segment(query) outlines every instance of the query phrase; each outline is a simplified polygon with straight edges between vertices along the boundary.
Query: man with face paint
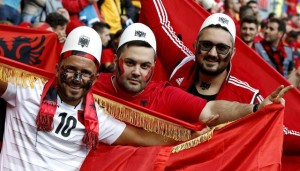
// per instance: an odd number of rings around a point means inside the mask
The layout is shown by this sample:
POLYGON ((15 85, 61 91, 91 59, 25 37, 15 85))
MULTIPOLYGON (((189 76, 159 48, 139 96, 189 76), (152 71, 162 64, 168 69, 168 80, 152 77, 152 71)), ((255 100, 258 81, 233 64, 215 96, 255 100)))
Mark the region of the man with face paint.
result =
POLYGON ((26 79, 23 74, 24 84, 20 85, 2 80, 0 80, 0 97, 4 99, 8 103, 7 108, 4 139, 2 150, 0 156, 0 171, 5 170, 78 170, 84 160, 90 149, 95 149, 99 141, 107 144, 122 145, 147 146, 154 145, 169 145, 175 143, 175 141, 147 131, 126 124, 113 118, 105 113, 94 101, 93 95, 90 91, 91 87, 96 81, 98 76, 97 72, 100 62, 100 58, 102 49, 99 46, 101 40, 98 34, 90 27, 82 26, 75 29, 68 35, 61 54, 61 60, 56 66, 56 75, 45 83, 39 78, 33 79, 26 79))
MULTIPOLYGON (((266 105, 274 102, 278 103, 279 102, 283 103, 282 95, 286 93, 291 87, 285 87, 281 86, 262 102, 261 105, 244 104, 226 101, 212 101, 208 102, 205 100, 190 94, 165 82, 157 82, 151 81, 155 65, 156 43, 155 37, 150 28, 143 24, 139 23, 135 23, 126 28, 121 37, 117 52, 115 64, 116 68, 115 73, 100 73, 98 81, 94 84, 94 89, 102 91, 136 104, 191 123, 202 121, 210 126, 234 120, 249 114, 266 105)), ((203 67, 222 68, 215 71, 218 73, 222 72, 231 59, 227 57, 229 50, 223 56, 222 62, 219 67, 213 66, 215 58, 210 57, 208 61, 203 67)), ((206 43, 201 41, 201 45, 205 48, 208 48, 206 43)), ((208 73, 212 72, 208 68, 208 73)), ((226 47, 222 45, 222 48, 228 48, 226 47)))

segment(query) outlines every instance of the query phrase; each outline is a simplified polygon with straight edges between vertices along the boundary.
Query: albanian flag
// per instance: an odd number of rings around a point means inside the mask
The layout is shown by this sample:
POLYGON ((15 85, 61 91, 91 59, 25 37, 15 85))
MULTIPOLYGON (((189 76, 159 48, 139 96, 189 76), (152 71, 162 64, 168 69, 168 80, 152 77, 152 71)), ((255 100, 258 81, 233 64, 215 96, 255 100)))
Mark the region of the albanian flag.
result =
POLYGON ((61 45, 58 42, 56 34, 53 32, 36 29, 27 28, 18 26, 0 25, 0 56, 4 56, 11 59, 33 66, 46 70, 50 72, 55 72, 55 64, 58 62, 61 45))
POLYGON ((125 146, 110 146, 101 144, 96 151, 91 151, 81 167, 81 171, 105 170, 126 171, 147 171, 180 170, 184 171, 205 170, 222 170, 226 171, 239 170, 280 170, 281 166, 281 160, 283 136, 283 113, 284 109, 282 105, 278 104, 273 104, 253 114, 247 116, 219 129, 214 131, 211 139, 203 142, 193 147, 188 142, 172 146, 137 147, 125 146))
MULTIPOLYGON (((153 31, 157 40, 157 54, 161 67, 156 68, 155 73, 156 75, 165 74, 169 78, 174 77, 172 71, 179 63, 183 63, 189 60, 189 65, 184 77, 188 78, 191 74, 189 68, 194 66, 195 61, 193 56, 194 50, 193 45, 196 39, 199 30, 202 23, 209 14, 209 13, 202 8, 192 0, 169 1, 167 0, 142 0, 142 7, 140 17, 140 21, 150 27, 153 31)), ((260 90, 261 94, 265 97, 280 85, 289 85, 290 83, 245 44, 237 36, 235 45, 236 47, 236 53, 232 60, 232 73, 238 78, 247 82, 252 86, 260 90)), ((284 132, 284 153, 287 154, 300 155, 300 116, 299 118, 300 108, 299 104, 300 100, 300 92, 296 89, 294 89, 285 96, 286 104, 285 110, 284 123, 285 127, 284 132)))

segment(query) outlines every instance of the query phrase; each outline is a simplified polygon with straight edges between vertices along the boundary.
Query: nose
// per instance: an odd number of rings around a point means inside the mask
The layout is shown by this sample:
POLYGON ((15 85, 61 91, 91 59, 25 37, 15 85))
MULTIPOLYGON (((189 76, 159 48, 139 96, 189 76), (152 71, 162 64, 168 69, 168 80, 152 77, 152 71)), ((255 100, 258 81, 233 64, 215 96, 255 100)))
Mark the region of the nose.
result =
POLYGON ((78 72, 74 74, 73 78, 73 82, 77 84, 79 84, 80 83, 82 78, 82 74, 78 72))
POLYGON ((216 48, 216 46, 213 46, 208 52, 209 55, 213 56, 217 56, 218 54, 216 48))
POLYGON ((139 76, 140 74, 140 66, 135 66, 133 69, 132 74, 136 76, 139 76))

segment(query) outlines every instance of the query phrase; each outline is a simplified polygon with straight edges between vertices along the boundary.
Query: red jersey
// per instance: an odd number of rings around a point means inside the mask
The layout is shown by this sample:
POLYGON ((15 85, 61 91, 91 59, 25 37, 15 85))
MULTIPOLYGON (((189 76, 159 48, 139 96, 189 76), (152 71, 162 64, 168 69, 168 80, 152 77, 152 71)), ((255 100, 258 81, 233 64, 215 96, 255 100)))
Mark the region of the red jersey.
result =
POLYGON ((294 4, 292 5, 288 5, 287 8, 287 14, 297 14, 297 10, 298 0, 287 0, 288 2, 294 4))
POLYGON ((161 81, 162 82, 157 82, 151 81, 142 92, 133 96, 128 94, 124 91, 120 89, 117 90, 112 83, 112 79, 115 75, 111 73, 100 73, 99 78, 93 87, 93 89, 101 91, 123 99, 133 103, 164 114, 190 123, 195 123, 199 122, 199 116, 207 101, 205 100, 190 94, 176 87, 170 85, 169 83, 161 81))
MULTIPOLYGON (((218 94, 216 95, 214 100, 221 100, 236 101, 236 102, 252 104, 259 103, 264 100, 263 99, 263 98, 260 94, 258 89, 253 88, 246 82, 242 81, 235 77, 229 74, 228 73, 227 77, 222 84, 218 94)), ((174 70, 172 74, 170 79, 170 83, 185 90, 193 91, 190 89, 193 88, 195 79, 196 70, 196 65, 194 60, 194 56, 189 56, 191 57, 188 57, 179 64, 174 70)), ((195 93, 192 93, 197 96, 202 97, 204 97, 199 94, 195 93)))
POLYGON ((115 54, 112 48, 103 48, 101 59, 101 64, 109 63, 113 63, 114 61, 115 54))

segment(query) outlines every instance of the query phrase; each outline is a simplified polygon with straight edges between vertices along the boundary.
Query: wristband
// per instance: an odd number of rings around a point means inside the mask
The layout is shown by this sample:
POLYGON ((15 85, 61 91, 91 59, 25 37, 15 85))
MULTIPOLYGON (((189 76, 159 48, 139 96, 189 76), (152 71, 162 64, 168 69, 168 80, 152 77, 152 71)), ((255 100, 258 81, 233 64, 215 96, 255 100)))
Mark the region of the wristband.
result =
POLYGON ((256 104, 254 104, 253 108, 252 112, 253 110, 253 113, 257 111, 260 104, 258 103, 256 104))

